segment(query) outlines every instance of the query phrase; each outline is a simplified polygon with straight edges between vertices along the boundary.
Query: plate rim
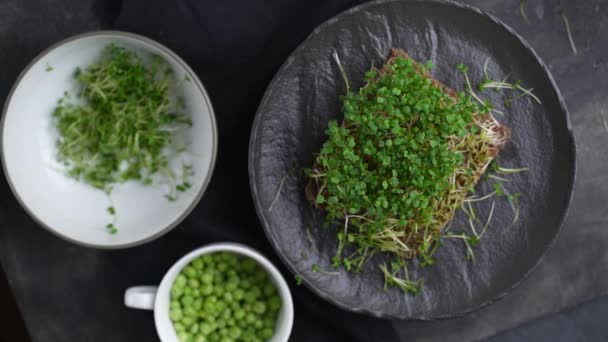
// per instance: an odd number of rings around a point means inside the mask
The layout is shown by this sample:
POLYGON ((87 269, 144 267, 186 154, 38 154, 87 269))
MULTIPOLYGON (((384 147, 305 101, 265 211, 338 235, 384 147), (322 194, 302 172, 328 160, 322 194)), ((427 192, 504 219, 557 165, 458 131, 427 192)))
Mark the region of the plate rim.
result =
POLYGON ((576 141, 571 122, 570 115, 560 90, 552 74, 544 62, 528 42, 511 27, 495 16, 474 6, 457 2, 453 0, 374 0, 345 10, 324 21, 313 29, 309 35, 292 51, 268 84, 257 109, 250 133, 248 153, 248 165, 250 189, 256 212, 266 236, 279 258, 292 274, 297 275, 298 271, 280 250, 269 224, 264 210, 257 199, 258 188, 256 183, 257 171, 254 166, 256 160, 255 145, 258 139, 258 133, 262 115, 262 108, 267 101, 270 94, 269 91, 277 82, 281 73, 288 67, 295 56, 311 38, 336 21, 341 18, 366 9, 391 3, 438 5, 451 6, 468 11, 486 18, 504 30, 518 40, 537 62, 548 79, 565 119, 567 135, 563 139, 569 139, 571 163, 570 161, 568 192, 563 212, 559 218, 556 232, 550 239, 541 255, 534 263, 519 279, 506 289, 481 303, 461 310, 455 310, 444 314, 428 316, 430 315, 389 314, 376 310, 359 307, 355 308, 335 299, 327 293, 309 283, 304 275, 301 282, 315 294, 332 304, 345 310, 384 319, 404 319, 422 321, 433 321, 460 317, 485 307, 502 299, 528 278, 538 266, 554 245, 562 230, 572 204, 577 172, 577 152, 576 141))

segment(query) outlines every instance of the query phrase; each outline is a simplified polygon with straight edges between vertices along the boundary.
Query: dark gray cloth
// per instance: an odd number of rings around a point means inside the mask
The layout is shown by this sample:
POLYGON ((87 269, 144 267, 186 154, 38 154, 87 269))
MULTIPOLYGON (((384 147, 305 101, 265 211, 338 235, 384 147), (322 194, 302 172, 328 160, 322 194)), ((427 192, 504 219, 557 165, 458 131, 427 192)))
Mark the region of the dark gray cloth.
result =
POLYGON ((580 342, 603 341, 608 340, 608 325, 606 325, 606 317, 608 317, 608 297, 603 297, 569 310, 527 323, 516 329, 507 331, 487 340, 487 342, 517 342, 524 341, 547 342, 580 342))
MULTIPOLYGON (((114 27, 147 35, 174 49, 192 65, 208 89, 217 114, 220 142, 217 166, 210 186, 199 206, 181 226, 161 239, 143 246, 121 251, 98 251, 71 245, 51 235, 37 226, 18 205, 4 180, 0 185, 4 196, 0 197, 0 261, 6 272, 31 335, 35 341, 150 341, 156 340, 151 313, 123 308, 122 295, 126 287, 138 284, 155 284, 174 261, 191 249, 210 242, 228 240, 246 243, 261 250, 279 264, 258 223, 249 192, 247 172, 247 149, 250 126, 259 101, 267 84, 286 57, 318 24, 358 2, 346 0, 207 1, 193 0, 160 1, 126 0, 114 27)), ((580 53, 576 56, 571 52, 562 19, 557 12, 558 1, 527 0, 529 25, 520 16, 517 1, 487 0, 466 1, 496 15, 523 35, 552 69, 570 110, 578 146, 579 167, 576 192, 570 215, 556 244, 537 270, 512 293, 498 303, 462 318, 435 322, 383 321, 343 312, 322 301, 303 288, 294 286, 292 276, 282 269, 291 284, 296 304, 296 322, 293 333, 293 341, 389 341, 397 339, 397 334, 404 340, 454 340, 461 341, 481 339, 545 314, 554 312, 607 292, 608 288, 608 218, 608 158, 605 152, 608 136, 599 117, 602 112, 608 117, 608 26, 608 2, 596 0, 563 3, 580 53)), ((0 60, 4 67, 0 77, 0 98, 4 98, 19 72, 35 55, 54 42, 71 35, 109 25, 118 12, 117 0, 46 1, 7 0, 0 2, 0 60)))

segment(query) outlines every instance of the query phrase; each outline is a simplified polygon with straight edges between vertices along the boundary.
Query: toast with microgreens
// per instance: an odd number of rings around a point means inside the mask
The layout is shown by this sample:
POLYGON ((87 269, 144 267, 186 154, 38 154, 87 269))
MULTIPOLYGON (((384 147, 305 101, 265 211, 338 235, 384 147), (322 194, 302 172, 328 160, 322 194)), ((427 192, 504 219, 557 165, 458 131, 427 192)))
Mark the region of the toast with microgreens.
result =
POLYGON ((328 138, 319 152, 311 169, 307 170, 308 182, 305 190, 307 198, 313 205, 325 212, 329 220, 344 223, 337 235, 339 248, 332 262, 335 267, 342 265, 348 270, 358 270, 368 258, 377 253, 388 252, 403 260, 418 257, 422 263, 432 264, 431 255, 438 246, 442 230, 462 205, 499 151, 509 141, 510 131, 495 119, 488 108, 477 104, 467 94, 454 92, 430 75, 431 63, 417 63, 402 49, 393 49, 385 64, 379 69, 373 68, 365 74, 365 84, 357 92, 351 89, 342 97, 344 118, 342 123, 331 121, 326 132, 328 138), (343 251, 348 245, 353 247, 347 254, 343 251))

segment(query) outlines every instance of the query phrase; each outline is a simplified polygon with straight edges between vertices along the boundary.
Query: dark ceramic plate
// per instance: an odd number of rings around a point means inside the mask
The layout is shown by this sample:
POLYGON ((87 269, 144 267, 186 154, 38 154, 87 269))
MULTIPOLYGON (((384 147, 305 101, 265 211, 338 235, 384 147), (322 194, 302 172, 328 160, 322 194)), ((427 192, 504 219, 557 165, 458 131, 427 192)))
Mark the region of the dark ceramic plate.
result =
MULTIPOLYGON (((575 172, 575 147, 567 112, 560 94, 546 66, 521 38, 497 19, 474 8, 446 1, 386 1, 368 3, 343 13, 321 25, 286 61, 268 88, 257 113, 250 141, 249 170, 252 191, 258 214, 268 237, 282 259, 295 274, 301 275, 305 284, 322 297, 345 309, 381 317, 431 319, 460 315, 490 303, 503 296, 534 268, 557 236, 571 199, 575 172), (339 97, 346 91, 337 66, 331 56, 336 50, 355 90, 362 85, 363 74, 373 65, 380 67, 392 47, 405 48, 417 61, 434 61, 433 76, 458 91, 463 88, 463 79, 453 66, 458 63, 468 64, 471 80, 481 81, 483 64, 489 58, 489 71, 497 80, 509 73, 533 90, 543 103, 539 104, 527 97, 515 101, 504 116, 496 118, 513 130, 512 142, 499 154, 498 163, 507 167, 529 167, 527 172, 514 175, 507 187, 510 192, 520 192, 520 219, 512 226, 513 212, 508 201, 497 199, 491 227, 475 250, 475 263, 465 260, 465 247, 461 240, 449 239, 436 255, 436 264, 431 267, 410 266, 414 276, 424 278, 425 284, 421 293, 416 296, 407 295, 396 289, 383 290, 383 277, 376 267, 378 260, 371 260, 360 274, 351 274, 342 269, 333 275, 310 271, 313 264, 331 271, 330 260, 336 249, 336 227, 323 227, 324 216, 307 202, 304 192, 306 180, 298 169, 311 167, 313 160, 326 138, 324 132, 330 119, 342 120, 339 97)), ((504 98, 514 96, 507 92, 489 92, 486 96, 500 108, 504 98)), ((475 190, 480 194, 491 192, 492 182, 483 180, 475 190)), ((452 226, 460 229, 466 227, 463 217, 457 215, 452 226)), ((483 216, 490 205, 488 200, 477 208, 483 216)))

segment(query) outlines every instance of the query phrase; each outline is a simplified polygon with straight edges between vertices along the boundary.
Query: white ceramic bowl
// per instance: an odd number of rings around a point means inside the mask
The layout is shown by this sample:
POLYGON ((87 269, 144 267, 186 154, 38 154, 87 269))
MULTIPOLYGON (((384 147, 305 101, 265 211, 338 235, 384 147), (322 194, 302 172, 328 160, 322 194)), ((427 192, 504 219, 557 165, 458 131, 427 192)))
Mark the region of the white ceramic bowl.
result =
POLYGON ((272 263, 258 252, 246 246, 234 243, 216 243, 195 250, 186 255, 176 262, 164 276, 159 286, 138 286, 129 288, 125 293, 124 300, 126 306, 139 309, 154 310, 154 319, 158 335, 163 342, 177 342, 178 339, 169 316, 170 292, 172 285, 180 271, 193 260, 201 255, 225 251, 235 253, 253 259, 266 270, 282 301, 282 305, 276 323, 274 336, 268 342, 287 342, 289 338, 293 324, 294 312, 292 297, 285 280, 272 263))
POLYGON ((112 31, 99 31, 71 37, 51 47, 37 57, 20 75, 6 101, 1 125, 2 163, 9 184, 18 201, 35 220, 52 232, 70 241, 83 245, 100 248, 122 248, 140 244, 158 237, 172 229, 196 206, 209 182, 216 158, 217 132, 213 109, 205 89, 193 71, 181 58, 164 46, 147 38, 129 33, 112 31), (78 88, 73 76, 76 67, 85 67, 98 60, 104 48, 112 43, 129 49, 144 57, 154 53, 163 58, 173 70, 177 82, 172 90, 185 101, 186 111, 191 115, 193 126, 184 136, 190 140, 189 154, 176 156, 170 163, 174 164, 186 162, 193 165, 192 187, 184 193, 180 193, 176 201, 170 202, 163 196, 168 193, 168 184, 158 184, 146 187, 132 181, 115 186, 110 196, 91 186, 68 177, 56 161, 56 131, 51 120, 51 114, 65 91, 74 94, 78 88), (109 234, 106 225, 114 219, 106 209, 111 205, 115 206, 117 234, 109 234))

